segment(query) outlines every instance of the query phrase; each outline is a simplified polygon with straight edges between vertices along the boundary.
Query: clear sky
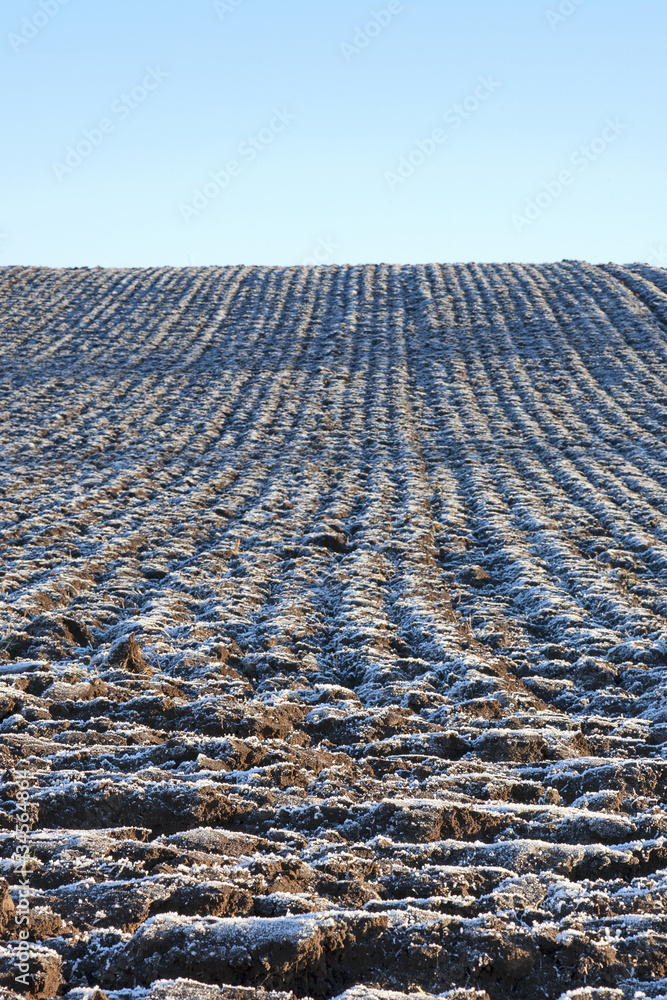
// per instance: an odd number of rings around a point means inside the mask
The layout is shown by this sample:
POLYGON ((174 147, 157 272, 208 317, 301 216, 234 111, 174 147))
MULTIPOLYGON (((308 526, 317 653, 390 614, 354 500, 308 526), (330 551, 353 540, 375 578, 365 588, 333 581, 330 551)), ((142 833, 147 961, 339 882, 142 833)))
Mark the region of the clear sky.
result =
POLYGON ((111 266, 466 261, 547 261, 568 258, 667 265, 667 128, 667 2, 661 0, 330 0, 2 0, 0 7, 2 158, 0 265, 111 266))

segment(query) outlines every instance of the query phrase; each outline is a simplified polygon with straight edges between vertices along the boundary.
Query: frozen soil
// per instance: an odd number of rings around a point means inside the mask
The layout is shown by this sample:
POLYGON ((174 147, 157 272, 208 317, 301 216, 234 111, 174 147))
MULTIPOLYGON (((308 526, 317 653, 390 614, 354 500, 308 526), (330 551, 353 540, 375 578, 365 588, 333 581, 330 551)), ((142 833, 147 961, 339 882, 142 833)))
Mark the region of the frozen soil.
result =
POLYGON ((0 269, 0 409, 3 633, 0 643, 0 997, 15 997, 20 875, 15 861, 17 815, 30 814, 31 996, 92 1000, 400 1000, 409 994, 453 1000, 623 1000, 667 994, 667 274, 657 268, 564 262, 552 265, 104 270, 0 269), (30 771, 28 803, 19 802, 18 768, 30 771))

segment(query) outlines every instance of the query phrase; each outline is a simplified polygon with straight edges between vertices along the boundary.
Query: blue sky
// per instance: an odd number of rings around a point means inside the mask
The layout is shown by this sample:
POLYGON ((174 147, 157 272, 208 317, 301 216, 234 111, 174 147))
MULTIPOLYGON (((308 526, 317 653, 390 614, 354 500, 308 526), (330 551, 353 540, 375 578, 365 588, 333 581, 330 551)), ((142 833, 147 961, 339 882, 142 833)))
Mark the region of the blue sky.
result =
POLYGON ((667 5, 663 0, 279 0, 4 0, 0 10, 3 170, 0 207, 0 264, 115 266, 463 261, 642 260, 667 266, 667 201, 664 196, 666 155, 667 5))

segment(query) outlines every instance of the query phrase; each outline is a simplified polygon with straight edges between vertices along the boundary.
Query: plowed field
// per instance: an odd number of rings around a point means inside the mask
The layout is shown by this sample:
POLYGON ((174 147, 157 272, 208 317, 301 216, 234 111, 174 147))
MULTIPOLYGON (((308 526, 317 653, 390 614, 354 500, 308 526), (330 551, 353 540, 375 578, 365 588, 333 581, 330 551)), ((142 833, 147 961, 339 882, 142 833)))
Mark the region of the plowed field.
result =
POLYGON ((0 497, 3 631, 0 643, 0 929, 0 994, 123 1000, 259 1000, 271 991, 317 1000, 379 998, 378 990, 470 1000, 666 997, 667 971, 667 272, 646 266, 599 266, 567 261, 560 264, 115 270, 0 268, 0 497), (21 916, 30 905, 29 987, 19 982, 21 916))

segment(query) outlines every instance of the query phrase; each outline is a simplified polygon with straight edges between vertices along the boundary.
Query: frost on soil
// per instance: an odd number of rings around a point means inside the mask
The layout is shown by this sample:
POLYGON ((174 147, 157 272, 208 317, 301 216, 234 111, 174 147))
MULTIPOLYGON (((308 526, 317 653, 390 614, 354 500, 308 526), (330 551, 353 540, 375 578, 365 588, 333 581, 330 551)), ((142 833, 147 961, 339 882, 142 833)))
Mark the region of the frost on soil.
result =
POLYGON ((667 997, 667 276, 657 268, 564 262, 556 265, 100 270, 1 269, 0 512, 3 533, 0 662, 0 999, 15 997, 20 876, 13 860, 17 815, 30 814, 31 996, 80 1000, 432 1000, 628 1000, 667 997), (30 771, 28 803, 20 802, 17 767, 30 771))

